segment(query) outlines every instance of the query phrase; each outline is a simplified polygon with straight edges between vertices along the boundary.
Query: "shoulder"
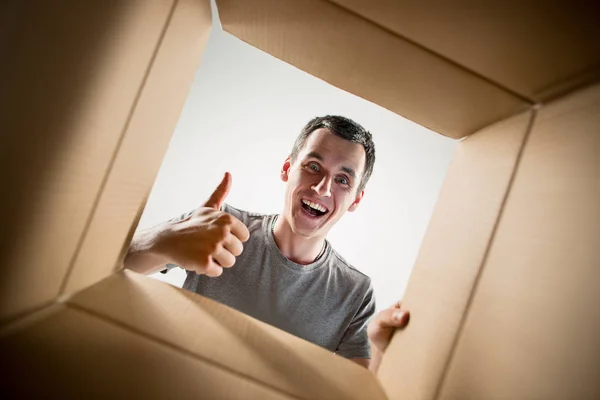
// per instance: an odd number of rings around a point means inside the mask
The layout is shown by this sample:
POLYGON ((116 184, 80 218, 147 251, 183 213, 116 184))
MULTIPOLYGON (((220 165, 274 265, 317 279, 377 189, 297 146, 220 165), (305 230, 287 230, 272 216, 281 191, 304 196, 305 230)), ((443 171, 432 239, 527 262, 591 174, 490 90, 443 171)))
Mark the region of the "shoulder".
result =
POLYGON ((371 292, 373 291, 371 282, 371 278, 357 269, 345 259, 336 251, 332 247, 331 253, 331 257, 332 263, 334 268, 342 274, 353 286, 358 287, 367 292, 371 292))
POLYGON ((238 219, 247 226, 249 230, 260 227, 264 221, 268 218, 268 215, 263 214, 259 213, 255 213, 242 210, 234 207, 228 204, 223 204, 221 210, 227 213, 232 215, 238 219))
POLYGON ((338 253, 332 249, 333 268, 338 272, 338 276, 342 277, 342 284, 346 293, 352 297, 354 306, 353 311, 354 319, 365 320, 372 317, 375 313, 376 308, 374 291, 370 277, 361 272, 348 262, 338 253))

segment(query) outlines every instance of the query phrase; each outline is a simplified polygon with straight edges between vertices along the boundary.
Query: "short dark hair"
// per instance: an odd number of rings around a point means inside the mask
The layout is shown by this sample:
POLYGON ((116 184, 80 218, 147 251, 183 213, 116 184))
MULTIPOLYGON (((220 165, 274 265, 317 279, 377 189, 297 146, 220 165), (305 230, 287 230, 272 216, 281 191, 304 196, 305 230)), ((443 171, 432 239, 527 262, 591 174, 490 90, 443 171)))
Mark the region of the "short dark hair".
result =
POLYGON ((350 119, 342 116, 334 116, 329 115, 321 117, 317 117, 308 122, 297 137, 292 149, 290 156, 291 161, 294 162, 298 154, 304 146, 311 133, 318 129, 325 128, 337 136, 354 143, 361 144, 365 150, 366 158, 364 173, 357 191, 358 192, 363 190, 371 175, 374 167, 375 159, 375 148, 371 133, 366 130, 362 126, 350 119))

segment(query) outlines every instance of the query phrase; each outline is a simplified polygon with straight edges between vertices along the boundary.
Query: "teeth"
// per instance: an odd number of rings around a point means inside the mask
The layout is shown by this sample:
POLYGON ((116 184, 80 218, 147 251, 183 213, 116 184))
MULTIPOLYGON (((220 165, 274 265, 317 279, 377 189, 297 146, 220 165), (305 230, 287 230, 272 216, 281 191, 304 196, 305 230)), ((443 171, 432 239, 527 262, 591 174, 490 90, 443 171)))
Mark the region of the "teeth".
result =
POLYGON ((312 202, 307 200, 302 199, 302 202, 312 208, 321 212, 326 212, 327 210, 325 207, 317 203, 312 202))

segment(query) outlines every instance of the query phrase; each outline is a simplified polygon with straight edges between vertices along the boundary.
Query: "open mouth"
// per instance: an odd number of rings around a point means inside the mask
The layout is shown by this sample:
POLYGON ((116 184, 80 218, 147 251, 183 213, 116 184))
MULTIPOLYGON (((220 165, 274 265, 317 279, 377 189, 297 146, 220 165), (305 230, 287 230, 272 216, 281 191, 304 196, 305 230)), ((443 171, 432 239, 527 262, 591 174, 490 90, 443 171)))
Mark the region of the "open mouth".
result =
POLYGON ((301 201, 302 207, 308 214, 314 217, 320 217, 324 215, 328 212, 327 208, 322 205, 321 204, 310 201, 311 200, 302 199, 301 201))

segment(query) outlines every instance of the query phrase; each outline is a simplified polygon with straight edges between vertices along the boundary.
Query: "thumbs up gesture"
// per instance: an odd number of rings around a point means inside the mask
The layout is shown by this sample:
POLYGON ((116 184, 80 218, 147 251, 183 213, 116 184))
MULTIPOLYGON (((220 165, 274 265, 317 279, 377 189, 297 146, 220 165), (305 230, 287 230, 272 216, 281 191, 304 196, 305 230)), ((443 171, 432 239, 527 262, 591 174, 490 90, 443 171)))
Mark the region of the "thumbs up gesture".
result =
POLYGON ((249 232, 246 226, 238 219, 231 215, 220 210, 231 188, 232 180, 230 173, 226 173, 221 182, 206 202, 186 218, 168 223, 156 243, 156 252, 161 254, 163 259, 178 265, 187 270, 213 277, 221 276, 224 268, 232 267, 235 262, 235 257, 240 255, 243 250, 243 243, 249 239, 249 232))
POLYGON ((232 178, 230 173, 226 171, 225 175, 220 183, 211 195, 208 200, 204 203, 202 207, 207 207, 211 208, 215 210, 220 210, 231 188, 232 182, 232 178))

